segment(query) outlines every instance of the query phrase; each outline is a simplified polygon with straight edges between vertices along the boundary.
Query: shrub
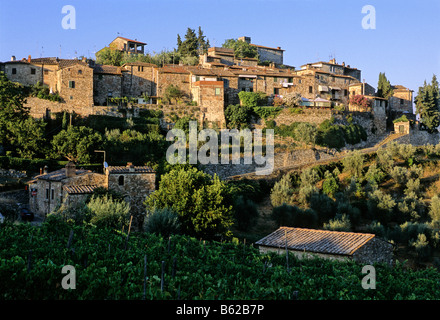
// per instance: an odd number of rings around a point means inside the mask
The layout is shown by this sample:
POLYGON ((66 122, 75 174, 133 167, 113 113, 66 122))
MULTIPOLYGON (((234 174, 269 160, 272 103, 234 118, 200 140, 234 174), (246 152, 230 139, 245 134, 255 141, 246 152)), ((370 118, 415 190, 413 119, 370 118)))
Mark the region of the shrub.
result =
POLYGON ((396 205, 395 201, 390 195, 385 193, 380 190, 376 190, 368 194, 368 198, 367 202, 368 210, 370 214, 373 218, 377 218, 380 222, 386 222, 390 221, 394 209, 396 205))
POLYGON ((422 260, 427 260, 427 259, 430 255, 431 249, 429 245, 429 243, 425 234, 418 234, 417 239, 417 240, 410 242, 410 246, 414 247, 417 253, 418 257, 422 260))
POLYGON ((180 234, 181 228, 181 224, 179 220, 179 215, 171 209, 167 208, 163 208, 159 209, 155 209, 150 213, 146 217, 143 224, 143 228, 145 232, 158 234, 164 237, 168 237, 173 234, 180 234))
POLYGON ((390 172, 390 174, 393 179, 398 185, 402 185, 406 184, 407 180, 408 170, 406 167, 395 166, 390 172))
POLYGON ((306 144, 310 144, 314 146, 316 142, 317 130, 315 126, 311 124, 307 123, 299 123, 294 130, 294 135, 295 139, 302 142, 306 144))
POLYGON ((351 225, 350 220, 346 214, 342 214, 344 215, 339 215, 327 223, 324 224, 323 228, 328 230, 337 231, 350 231, 351 229, 351 225))
POLYGON ((339 179, 332 174, 328 171, 327 171, 325 175, 325 178, 322 185, 322 192, 329 196, 334 196, 339 190, 339 179))
POLYGON ((103 227, 118 228, 118 229, 122 226, 128 226, 128 219, 130 211, 130 206, 124 201, 114 199, 110 196, 106 195, 102 197, 95 197, 94 195, 86 205, 87 209, 90 210, 91 217, 90 222, 98 227, 103 227))
POLYGON ((280 206, 284 204, 289 204, 293 202, 293 188, 290 174, 285 174, 279 181, 274 184, 274 186, 271 191, 270 196, 272 206, 275 207, 280 206))
POLYGON ((385 228, 380 222, 374 221, 373 221, 366 227, 368 232, 372 233, 380 237, 384 237, 386 236, 386 232, 385 228))
POLYGON ((429 208, 429 215, 432 221, 432 224, 438 226, 439 228, 440 224, 440 198, 436 195, 435 195, 431 198, 431 202, 429 208))
POLYGON ((239 230, 246 231, 253 227, 257 223, 258 211, 257 206, 251 199, 247 199, 243 196, 239 196, 236 200, 234 204, 234 216, 239 230))
POLYGON ((327 195, 318 193, 313 193, 310 197, 309 202, 310 208, 317 212, 318 218, 318 220, 322 222, 326 221, 335 215, 335 205, 336 203, 330 198, 327 195))
POLYGON ((344 167, 344 171, 348 173, 357 177, 361 177, 362 173, 363 165, 364 161, 364 157, 360 151, 356 150, 355 151, 351 151, 347 156, 343 158, 342 162, 344 167))
POLYGON ((272 213, 272 217, 277 223, 279 225, 294 227, 308 227, 312 228, 317 226, 317 215, 315 211, 311 209, 302 210, 296 206, 286 205, 288 204, 283 204, 282 206, 274 207, 272 213))
POLYGON ((263 105, 267 105, 267 95, 263 92, 248 92, 243 91, 239 92, 238 96, 242 105, 245 106, 250 107, 254 107, 263 105))

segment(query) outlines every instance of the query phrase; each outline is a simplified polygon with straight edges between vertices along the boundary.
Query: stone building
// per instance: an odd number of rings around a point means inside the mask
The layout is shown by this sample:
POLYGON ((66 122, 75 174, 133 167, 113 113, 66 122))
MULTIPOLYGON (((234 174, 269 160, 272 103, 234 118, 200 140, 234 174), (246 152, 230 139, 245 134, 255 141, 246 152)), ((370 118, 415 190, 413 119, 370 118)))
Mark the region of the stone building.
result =
POLYGON ((361 80, 361 71, 356 68, 353 68, 343 62, 342 64, 337 64, 336 59, 332 59, 328 62, 321 61, 313 63, 308 63, 301 66, 301 70, 313 69, 317 69, 329 73, 339 75, 343 75, 352 77, 356 79, 360 82, 361 80))
POLYGON ((326 259, 343 260, 352 260, 364 264, 382 263, 391 265, 393 262, 393 244, 379 238, 372 234, 344 232, 286 227, 281 227, 255 243, 259 248, 260 252, 265 253, 270 251, 274 251, 281 254, 285 253, 286 248, 298 258, 303 258, 318 257, 326 259))
POLYGON ((133 54, 144 54, 144 48, 147 44, 146 43, 135 40, 130 39, 118 36, 118 37, 113 40, 107 47, 113 50, 118 50, 126 53, 133 54))
POLYGON ((134 62, 122 65, 123 75, 122 84, 123 82, 123 96, 136 97, 141 97, 145 95, 151 97, 156 97, 156 90, 154 74, 157 66, 153 64, 141 62, 134 62))
POLYGON ((121 67, 112 66, 108 65, 97 65, 99 64, 93 66, 93 89, 94 105, 100 106, 108 104, 108 99, 115 97, 123 97, 123 83, 122 72, 121 67))
POLYGON ((260 45, 252 44, 251 42, 251 38, 249 37, 244 36, 237 39, 240 41, 244 41, 257 48, 258 58, 261 62, 271 62, 277 65, 283 65, 283 54, 285 50, 281 49, 281 47, 274 48, 260 45))
POLYGON ((47 169, 28 183, 29 185, 29 207, 32 212, 43 217, 55 210, 62 205, 69 206, 83 202, 87 197, 91 195, 96 188, 101 187, 113 190, 121 194, 131 206, 131 212, 134 216, 138 216, 146 211, 142 204, 146 196, 155 190, 155 171, 146 166, 134 166, 130 163, 125 166, 110 166, 106 168, 105 174, 96 173, 89 170, 77 169, 74 163, 69 162, 66 167, 49 173, 47 169))
POLYGON ((134 223, 137 224, 140 222, 139 217, 145 213, 145 207, 143 203, 148 195, 152 193, 155 189, 156 172, 151 168, 147 166, 133 166, 131 162, 124 166, 110 166, 106 168, 105 173, 107 188, 115 191, 121 194, 130 205, 132 213, 134 217, 134 223))
POLYGON ((393 85, 392 87, 393 91, 393 95, 388 99, 389 108, 390 112, 394 111, 400 113, 408 113, 413 114, 413 91, 401 85, 393 85))
POLYGON ((224 127, 226 122, 225 118, 224 109, 224 81, 198 81, 192 84, 192 94, 194 101, 196 101, 199 106, 203 106, 201 112, 202 110, 203 119, 201 119, 201 123, 205 120, 211 122, 215 122, 219 128, 224 127))

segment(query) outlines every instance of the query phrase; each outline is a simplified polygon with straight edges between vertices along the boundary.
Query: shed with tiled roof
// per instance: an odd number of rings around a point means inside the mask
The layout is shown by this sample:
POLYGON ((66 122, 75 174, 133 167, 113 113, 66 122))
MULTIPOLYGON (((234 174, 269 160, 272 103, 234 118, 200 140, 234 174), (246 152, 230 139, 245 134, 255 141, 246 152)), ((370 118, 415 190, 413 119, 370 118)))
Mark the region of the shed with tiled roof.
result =
POLYGON ((286 249, 293 253, 299 258, 316 256, 321 258, 341 260, 350 259, 362 263, 382 263, 391 264, 393 259, 393 245, 385 240, 379 239, 376 235, 367 233, 344 232, 290 227, 281 227, 272 233, 254 243, 259 246, 260 252, 264 252, 275 251, 280 253, 284 253, 286 249))

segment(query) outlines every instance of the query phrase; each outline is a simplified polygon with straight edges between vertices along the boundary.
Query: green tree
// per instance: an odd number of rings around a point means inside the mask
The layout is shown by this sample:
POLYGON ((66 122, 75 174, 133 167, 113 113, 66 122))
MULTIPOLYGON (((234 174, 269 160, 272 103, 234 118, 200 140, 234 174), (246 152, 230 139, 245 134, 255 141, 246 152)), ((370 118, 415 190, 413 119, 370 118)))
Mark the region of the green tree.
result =
POLYGON ((377 91, 377 96, 380 97, 387 99, 389 99, 393 94, 393 90, 389 80, 387 78, 385 74, 386 73, 379 73, 379 77, 377 91))
POLYGON ((46 124, 41 120, 36 120, 31 117, 30 117, 16 121, 12 121, 7 124, 7 128, 8 132, 7 136, 9 143, 16 151, 19 157, 31 159, 37 155, 41 155, 44 154, 45 147, 44 130, 46 124))
POLYGON ((314 148, 316 142, 317 132, 317 128, 313 125, 309 123, 302 122, 298 124, 294 130, 294 133, 295 139, 304 143, 307 145, 311 144, 314 148))
POLYGON ((96 63, 99 64, 118 66, 122 65, 123 57, 123 53, 122 51, 113 49, 106 47, 96 53, 96 63))
POLYGON ((427 128, 428 132, 437 132, 437 128, 440 124, 439 116, 440 112, 440 93, 439 84, 437 80, 436 75, 433 75, 432 80, 430 85, 425 81, 423 86, 419 88, 417 96, 415 97, 416 111, 420 116, 421 123, 427 128))
POLYGON ((200 26, 198 28, 197 40, 198 44, 198 55, 202 55, 206 53, 207 53, 209 46, 210 48, 209 40, 207 40, 205 35, 204 35, 202 30, 200 26))
POLYGON ((344 167, 344 171, 349 173, 359 178, 362 174, 363 167, 364 161, 364 157, 362 153, 358 150, 355 150, 350 152, 347 156, 343 158, 342 162, 344 167))
MULTIPOLYGON (((198 56, 198 50, 199 40, 196 34, 195 30, 188 27, 186 32, 184 42, 183 40, 177 50, 182 56, 198 56)), ((178 35, 178 40, 180 37, 180 35, 178 35)))
POLYGON ((234 49, 234 54, 236 58, 257 58, 258 56, 258 52, 256 47, 249 44, 247 42, 235 39, 226 39, 222 46, 224 48, 234 49))
POLYGON ((148 212, 143 224, 144 231, 150 233, 157 233, 166 238, 173 234, 180 234, 181 229, 181 225, 178 214, 172 210, 168 208, 164 208, 160 209, 156 209, 151 212, 148 212))
POLYGON ((24 105, 26 97, 23 86, 17 83, 14 83, 8 80, 4 72, 0 72, 0 142, 6 149, 10 145, 8 136, 11 134, 8 129, 8 125, 27 119, 29 115, 29 110, 24 105))
POLYGON ((429 215, 431 218, 432 224, 438 227, 440 227, 440 197, 439 197, 436 195, 435 195, 431 198, 431 202, 429 208, 429 215))
POLYGON ((271 191, 270 196, 271 203, 273 207, 280 206, 284 204, 289 204, 293 203, 293 197, 294 189, 292 184, 291 175, 286 173, 280 180, 275 183, 271 191))
POLYGON ((178 100, 183 98, 184 97, 184 93, 178 86, 171 84, 166 87, 165 92, 163 98, 170 102, 171 103, 173 99, 177 104, 177 102, 178 100))
POLYGON ((252 107, 242 106, 238 104, 236 105, 229 105, 225 110, 225 117, 229 128, 236 128, 238 129, 247 127, 250 121, 252 113, 252 107))
POLYGON ((102 227, 117 228, 118 230, 123 226, 127 226, 130 212, 130 205, 123 200, 114 199, 110 196, 105 195, 103 196, 92 196, 91 200, 85 205, 90 212, 91 217, 90 222, 98 227, 102 227))
POLYGON ((182 227, 182 232, 189 235, 211 239, 231 235, 230 228, 234 222, 233 219, 232 206, 226 205, 227 190, 225 184, 216 176, 213 177, 195 168, 183 169, 178 168, 170 171, 162 176, 159 184, 159 188, 146 199, 145 204, 150 211, 159 208, 169 208, 178 213, 182 227))
POLYGON ((71 161, 81 163, 89 163, 94 150, 102 141, 102 136, 90 128, 83 126, 70 126, 67 130, 63 130, 53 137, 52 144, 53 155, 56 157, 63 157, 71 161))

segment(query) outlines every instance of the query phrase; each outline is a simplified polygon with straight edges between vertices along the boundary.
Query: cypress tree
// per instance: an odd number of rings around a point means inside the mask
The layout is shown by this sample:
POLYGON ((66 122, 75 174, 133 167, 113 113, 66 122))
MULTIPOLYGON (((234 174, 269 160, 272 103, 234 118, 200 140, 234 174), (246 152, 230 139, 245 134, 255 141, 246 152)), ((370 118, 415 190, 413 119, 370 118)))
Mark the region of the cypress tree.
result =
POLYGON ((418 94, 415 98, 416 107, 416 111, 420 116, 421 123, 427 128, 428 132, 436 132, 437 128, 440 124, 439 113, 440 115, 439 105, 440 107, 440 95, 439 84, 435 75, 434 74, 430 85, 425 80, 423 87, 419 87, 418 94))
POLYGON ((385 74, 386 73, 380 73, 379 76, 377 94, 378 96, 383 98, 388 99, 392 96, 393 92, 392 87, 389 80, 387 78, 385 74))

